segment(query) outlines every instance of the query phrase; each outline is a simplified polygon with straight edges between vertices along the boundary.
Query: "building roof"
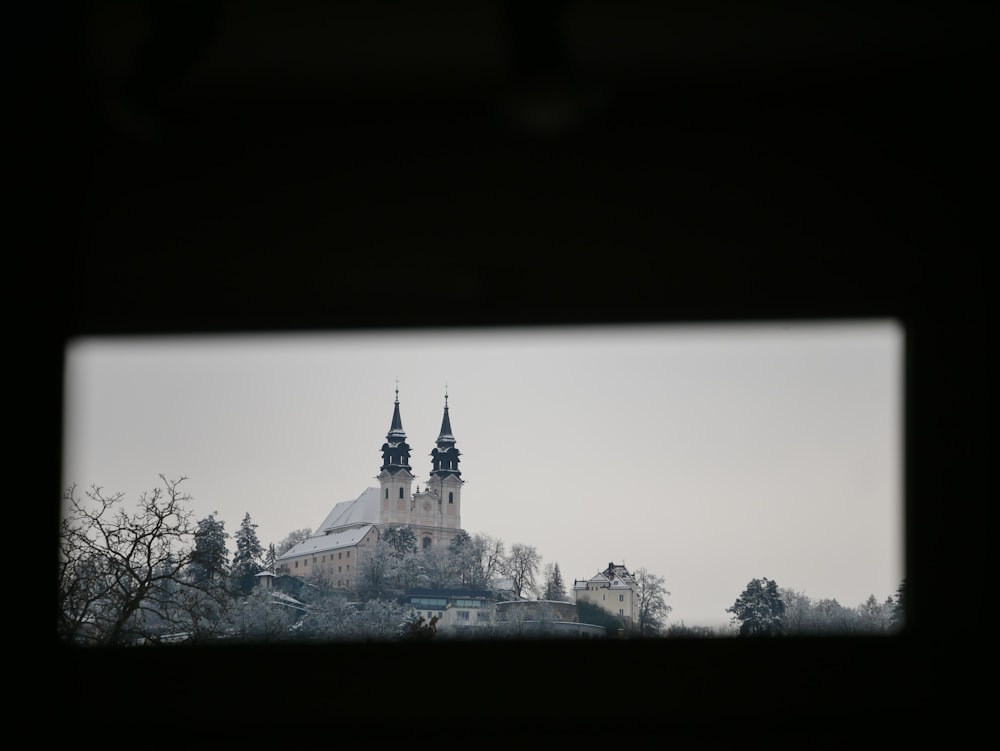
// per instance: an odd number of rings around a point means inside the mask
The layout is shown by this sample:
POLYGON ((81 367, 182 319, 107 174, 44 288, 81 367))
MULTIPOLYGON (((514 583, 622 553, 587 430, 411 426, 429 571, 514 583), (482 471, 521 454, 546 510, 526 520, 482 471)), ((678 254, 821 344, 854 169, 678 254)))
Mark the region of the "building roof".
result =
POLYGON ((281 555, 277 560, 291 559, 303 555, 314 554, 356 545, 375 525, 362 523, 340 528, 325 534, 314 535, 302 541, 281 555))
POLYGON ((370 486, 357 499, 337 503, 329 514, 317 528, 316 535, 323 535, 338 528, 358 524, 377 524, 379 520, 379 489, 370 486))
POLYGON ((394 404, 394 409, 389 432, 387 435, 387 441, 391 442, 405 441, 406 435, 402 427, 399 407, 398 392, 398 387, 396 390, 396 398, 394 404))
POLYGON ((449 410, 447 402, 448 398, 446 393, 443 418, 441 427, 437 441, 438 445, 445 443, 454 444, 455 440, 452 431, 449 415, 449 410))
POLYGON ((587 580, 574 580, 574 589, 585 589, 587 584, 595 584, 613 589, 632 589, 635 583, 635 579, 627 570, 623 565, 609 564, 608 569, 599 573, 587 580))
POLYGON ((459 587, 457 588, 411 588, 406 590, 405 597, 440 597, 463 598, 492 598, 494 593, 488 590, 477 590, 459 587))

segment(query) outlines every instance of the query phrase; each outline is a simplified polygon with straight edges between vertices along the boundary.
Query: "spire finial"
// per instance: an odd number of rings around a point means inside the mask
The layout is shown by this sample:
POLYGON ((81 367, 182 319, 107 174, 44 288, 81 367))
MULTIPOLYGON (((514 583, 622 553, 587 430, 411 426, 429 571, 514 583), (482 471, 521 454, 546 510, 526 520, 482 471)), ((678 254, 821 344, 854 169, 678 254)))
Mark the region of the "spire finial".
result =
POLYGON ((398 405, 398 393, 399 391, 398 386, 399 382, 398 375, 395 380, 395 401, 398 405))
POLYGON ((448 396, 448 385, 446 380, 445 385, 445 408, 447 408, 448 396))

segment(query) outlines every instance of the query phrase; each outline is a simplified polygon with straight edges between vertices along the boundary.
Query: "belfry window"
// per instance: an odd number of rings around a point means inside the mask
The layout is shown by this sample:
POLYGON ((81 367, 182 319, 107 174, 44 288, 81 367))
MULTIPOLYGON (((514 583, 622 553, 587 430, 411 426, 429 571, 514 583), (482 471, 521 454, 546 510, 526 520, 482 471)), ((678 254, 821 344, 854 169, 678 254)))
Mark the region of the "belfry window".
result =
POLYGON ((385 498, 388 499, 389 495, 389 490, 387 487, 385 490, 385 498))
POLYGON ((449 501, 450 505, 452 502, 453 504, 454 496, 453 492, 449 492, 449 501))
POLYGON ((404 498, 404 490, 401 486, 399 489, 399 498, 402 499, 404 498))

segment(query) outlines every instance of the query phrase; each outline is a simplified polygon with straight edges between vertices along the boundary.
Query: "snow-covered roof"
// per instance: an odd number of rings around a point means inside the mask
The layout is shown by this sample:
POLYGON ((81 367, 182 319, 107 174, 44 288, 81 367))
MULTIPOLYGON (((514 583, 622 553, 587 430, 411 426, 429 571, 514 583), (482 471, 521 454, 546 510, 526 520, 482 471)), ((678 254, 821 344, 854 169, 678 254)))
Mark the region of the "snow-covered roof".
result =
POLYGON ((368 487, 357 499, 337 503, 328 515, 317 528, 316 533, 318 535, 337 528, 353 524, 367 523, 372 524, 379 523, 379 492, 378 488, 368 487))
POLYGON ((585 589, 587 584, 596 584, 603 587, 609 587, 612 589, 632 589, 634 579, 630 576, 616 576, 612 579, 604 573, 599 573, 589 579, 584 581, 574 580, 574 589, 585 589))
POLYGON ((304 604, 297 599, 279 591, 272 591, 270 594, 271 599, 300 609, 304 609, 304 604))
POLYGON ((320 534, 309 537, 297 544, 276 559, 280 560, 294 558, 302 555, 319 553, 355 545, 375 526, 371 524, 355 524, 350 526, 339 529, 328 534, 320 534))

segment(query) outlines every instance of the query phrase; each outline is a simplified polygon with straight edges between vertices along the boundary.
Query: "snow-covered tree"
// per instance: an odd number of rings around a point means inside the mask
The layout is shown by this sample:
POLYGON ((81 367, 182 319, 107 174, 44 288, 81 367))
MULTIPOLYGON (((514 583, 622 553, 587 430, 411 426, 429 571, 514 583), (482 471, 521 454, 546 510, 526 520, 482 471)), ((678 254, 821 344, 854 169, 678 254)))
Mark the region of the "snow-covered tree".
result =
POLYGON ((478 590, 490 590, 501 573, 506 554, 504 541, 485 534, 478 534, 471 537, 462 529, 449 545, 458 572, 461 585, 478 590))
POLYGON ((415 616, 411 607, 390 599, 373 598, 364 602, 351 601, 341 593, 330 591, 321 591, 308 603, 307 612, 293 631, 300 638, 312 640, 383 641, 403 638, 415 616))
POLYGON ((234 636, 245 641, 262 642, 286 639, 290 636, 289 630, 298 618, 298 611, 282 603, 281 594, 265 588, 259 587, 253 589, 249 595, 239 601, 232 609, 230 619, 234 636))
POLYGON ((308 528, 294 530, 274 546, 275 550, 275 558, 279 557, 296 545, 311 536, 312 530, 308 528))
POLYGON ((487 590, 493 589, 497 580, 503 573, 506 556, 505 544, 503 540, 486 534, 475 534, 472 539, 472 550, 470 558, 471 562, 468 585, 474 589, 487 590))
POLYGON ((567 597, 565 586, 558 563, 548 563, 544 569, 543 599, 552 600, 564 601, 567 597))
POLYGON ((96 485, 81 498, 73 485, 65 493, 66 512, 60 523, 58 574, 58 635, 67 641, 107 645, 126 645, 141 640, 153 640, 167 633, 191 633, 195 624, 207 627, 212 615, 225 600, 224 592, 212 583, 194 584, 185 573, 194 556, 193 542, 197 530, 187 503, 192 499, 178 487, 186 479, 169 480, 160 475, 163 485, 141 495, 133 512, 125 508, 124 494, 107 495, 96 485))
POLYGON ((226 542, 229 536, 224 527, 224 522, 215 518, 215 511, 207 517, 200 520, 194 533, 194 550, 191 560, 191 574, 194 581, 200 583, 219 579, 228 575, 229 554, 226 542))
POLYGON ((779 588, 779 594, 785 607, 783 619, 783 633, 791 635, 817 633, 820 629, 819 618, 812 601, 805 593, 790 589, 779 588))
POLYGON ((891 598, 884 602, 879 601, 872 593, 865 601, 858 606, 859 627, 862 632, 878 634, 887 632, 891 628, 892 602, 891 598))
POLYGON ((394 555, 397 559, 401 559, 406 555, 411 553, 415 554, 418 548, 416 537, 412 529, 407 526, 397 526, 395 527, 387 527, 381 531, 380 540, 390 547, 394 555))
POLYGON ((245 592, 249 592, 253 587, 253 577, 263 569, 263 548, 257 536, 256 529, 258 525, 254 524, 251 520, 250 514, 246 513, 239 528, 234 535, 236 549, 232 563, 232 575, 237 585, 245 592))
POLYGON ((825 598, 817 601, 814 606, 822 632, 830 634, 842 634, 853 633, 857 631, 859 618, 858 613, 855 609, 841 605, 836 599, 825 598))
POLYGON ((427 587, 434 588, 448 588, 461 586, 462 582, 458 569, 456 558, 449 546, 434 545, 421 551, 420 556, 421 571, 427 587))
POLYGON ((458 580, 458 586, 471 586, 471 582, 474 577, 474 548, 472 538, 466 530, 459 530, 449 544, 448 549, 458 580))
POLYGON ((710 627, 706 626, 688 626, 682 621, 679 623, 671 623, 662 633, 664 637, 671 638, 707 638, 715 636, 716 632, 710 627))
POLYGON ((373 599, 396 595, 394 578, 396 561, 392 547, 380 539, 376 543, 369 554, 361 560, 355 582, 355 589, 363 599, 373 599))
POLYGON ((637 570, 634 575, 636 584, 635 595, 637 599, 637 621, 636 626, 639 636, 644 637, 652 636, 660 633, 664 625, 665 620, 672 609, 666 602, 665 598, 671 594, 665 588, 664 578, 654 574, 643 567, 637 570))
POLYGON ((743 592, 726 611, 733 614, 732 621, 740 623, 740 636, 778 635, 782 633, 785 607, 775 582, 766 578, 751 580, 743 592))
POLYGON ((899 585, 896 592, 892 614, 890 619, 891 623, 891 629, 897 631, 903 627, 905 617, 906 597, 906 581, 904 578, 899 585))
POLYGON ((873 594, 855 608, 843 606, 835 599, 825 598, 814 601, 802 592, 781 588, 779 592, 785 609, 782 619, 782 633, 790 635, 841 635, 851 633, 884 633, 891 627, 892 599, 881 603, 873 594))

